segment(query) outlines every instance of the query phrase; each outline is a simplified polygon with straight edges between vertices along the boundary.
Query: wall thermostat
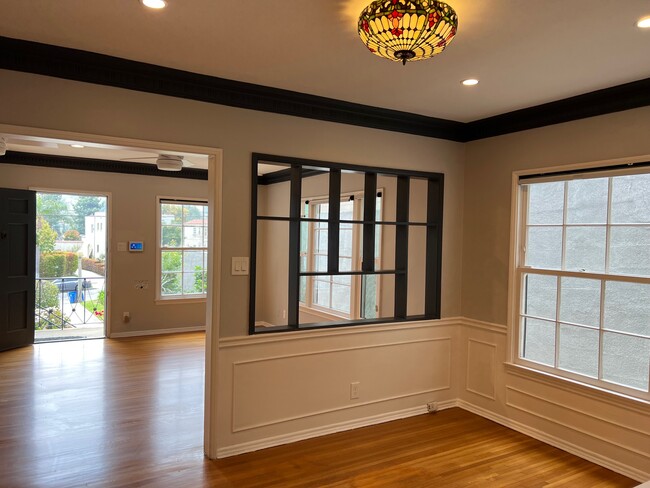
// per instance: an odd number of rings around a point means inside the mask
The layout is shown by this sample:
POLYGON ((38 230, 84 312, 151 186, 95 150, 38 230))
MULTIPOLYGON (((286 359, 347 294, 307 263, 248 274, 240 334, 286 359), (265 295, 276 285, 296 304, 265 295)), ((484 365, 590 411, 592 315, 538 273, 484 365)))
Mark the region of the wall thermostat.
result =
POLYGON ((144 248, 143 241, 129 241, 129 246, 128 248, 130 252, 143 252, 144 248))

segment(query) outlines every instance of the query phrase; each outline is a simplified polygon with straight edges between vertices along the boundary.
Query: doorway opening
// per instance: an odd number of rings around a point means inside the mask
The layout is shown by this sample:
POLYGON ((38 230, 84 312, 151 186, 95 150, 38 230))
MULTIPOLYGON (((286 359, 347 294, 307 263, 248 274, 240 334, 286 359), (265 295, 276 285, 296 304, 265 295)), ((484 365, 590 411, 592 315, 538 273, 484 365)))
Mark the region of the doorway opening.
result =
POLYGON ((45 342, 102 338, 106 337, 106 273, 108 269, 108 215, 107 196, 98 194, 80 194, 38 191, 36 195, 36 263, 35 318, 35 342, 45 342))

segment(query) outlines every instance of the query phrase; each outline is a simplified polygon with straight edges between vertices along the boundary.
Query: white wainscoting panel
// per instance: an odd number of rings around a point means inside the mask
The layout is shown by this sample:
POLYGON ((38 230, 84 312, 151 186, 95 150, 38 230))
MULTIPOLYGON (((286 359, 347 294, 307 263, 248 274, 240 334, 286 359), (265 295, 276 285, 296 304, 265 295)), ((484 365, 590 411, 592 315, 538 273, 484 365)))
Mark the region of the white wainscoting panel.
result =
POLYGON ((467 345, 467 363, 466 390, 470 392, 495 401, 496 365, 496 360, 497 344, 491 343, 469 338, 467 345))
POLYGON ((320 331, 278 334, 224 340, 220 352, 220 431, 219 452, 221 457, 334 431, 425 413, 427 402, 436 401, 440 409, 453 405, 457 394, 452 385, 452 353, 457 321, 447 320, 374 327, 370 329, 320 331), (358 383, 358 398, 351 398, 351 383, 358 383))

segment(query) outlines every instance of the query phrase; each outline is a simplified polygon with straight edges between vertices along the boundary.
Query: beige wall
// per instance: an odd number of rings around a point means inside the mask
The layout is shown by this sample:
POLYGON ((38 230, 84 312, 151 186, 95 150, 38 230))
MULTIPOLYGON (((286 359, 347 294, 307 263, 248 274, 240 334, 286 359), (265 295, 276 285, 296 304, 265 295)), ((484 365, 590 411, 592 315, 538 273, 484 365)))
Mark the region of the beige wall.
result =
POLYGON ((650 154, 650 107, 637 109, 468 143, 465 178, 463 272, 462 283, 462 316, 499 324, 506 324, 507 314, 508 268, 510 235, 511 184, 513 171, 532 168, 542 168, 566 164, 589 162, 650 154))
POLYGON ((31 188, 56 190, 109 193, 110 245, 109 265, 110 283, 110 334, 118 334, 205 326, 206 309, 204 303, 181 304, 177 303, 155 304, 156 282, 156 196, 169 196, 207 198, 208 181, 189 180, 172 178, 78 171, 0 164, 0 187, 27 189, 31 188), (144 240, 145 251, 141 253, 117 252, 117 242, 127 242, 131 240, 144 240), (148 280, 150 285, 146 290, 136 290, 134 285, 136 280, 148 280), (126 324, 122 322, 122 313, 130 311, 131 320, 126 324))
POLYGON ((462 144, 428 138, 233 108, 174 98, 8 71, 0 71, 0 93, 4 94, 0 123, 173 143, 223 148, 223 196, 221 302, 221 336, 246 335, 248 318, 248 278, 230 275, 230 257, 249 256, 251 164, 251 152, 259 152, 382 167, 394 167, 445 173, 445 198, 443 260, 442 315, 448 317, 460 314, 463 176, 464 148, 462 144))

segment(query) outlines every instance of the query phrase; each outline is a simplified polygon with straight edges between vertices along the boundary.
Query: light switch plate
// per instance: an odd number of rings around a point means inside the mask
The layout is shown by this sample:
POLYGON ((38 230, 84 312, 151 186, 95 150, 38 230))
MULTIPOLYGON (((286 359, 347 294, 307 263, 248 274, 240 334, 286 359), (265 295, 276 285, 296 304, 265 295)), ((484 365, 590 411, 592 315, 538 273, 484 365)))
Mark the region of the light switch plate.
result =
POLYGON ((127 243, 125 242, 118 242, 117 245, 117 251, 120 252, 126 252, 127 250, 127 243))
POLYGON ((232 264, 231 275, 235 276, 249 275, 249 257, 232 257, 232 264))

